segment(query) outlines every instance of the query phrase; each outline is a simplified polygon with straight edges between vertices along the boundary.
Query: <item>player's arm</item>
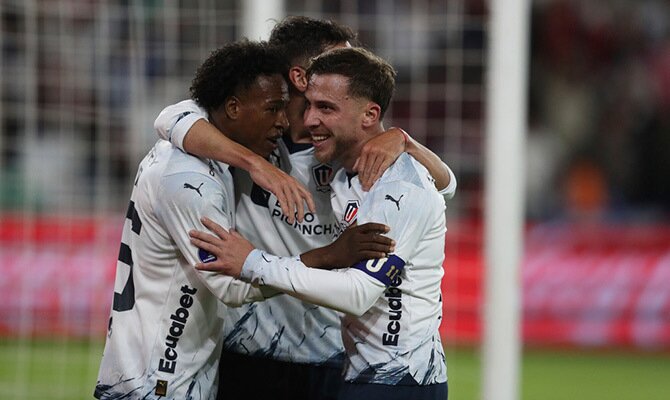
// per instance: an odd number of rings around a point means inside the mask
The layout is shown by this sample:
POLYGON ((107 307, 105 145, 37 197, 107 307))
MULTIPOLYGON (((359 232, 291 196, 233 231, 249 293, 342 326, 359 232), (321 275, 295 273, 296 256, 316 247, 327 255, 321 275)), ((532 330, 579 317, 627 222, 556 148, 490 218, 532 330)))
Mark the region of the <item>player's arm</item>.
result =
POLYGON ((332 243, 326 246, 308 251, 300 255, 300 260, 307 266, 313 268, 330 269, 343 268, 348 267, 359 261, 369 259, 382 258, 393 252, 395 248, 395 242, 391 239, 383 235, 389 232, 388 226, 371 222, 360 226, 352 226, 348 228, 332 243))
POLYGON ((354 168, 359 174, 359 179, 364 190, 369 190, 386 169, 395 161, 402 152, 407 152, 427 169, 435 181, 435 186, 445 198, 453 198, 457 186, 456 179, 452 171, 437 155, 417 141, 400 128, 392 128, 369 140, 364 146, 354 168))
POLYGON ((171 141, 174 145, 187 152, 202 157, 218 160, 235 167, 248 171, 253 181, 262 188, 275 194, 284 213, 292 224, 294 214, 301 223, 305 214, 304 206, 305 202, 310 211, 315 212, 314 200, 308 190, 295 179, 250 150, 226 137, 218 129, 208 122, 206 112, 191 100, 186 100, 167 107, 155 119, 154 126, 157 134, 163 139, 171 141))
MULTIPOLYGON (((385 257, 395 249, 395 241, 383 235, 389 231, 389 226, 370 222, 360 226, 356 225, 349 227, 330 245, 308 251, 298 257, 307 267, 325 269, 334 269, 348 267, 359 261, 385 257)), ((228 230, 216 222, 204 217, 201 222, 213 235, 205 231, 195 230, 188 233, 191 237, 191 242, 199 248, 211 253, 216 259, 205 265, 197 265, 201 270, 216 271, 237 277, 247 256, 255 247, 234 230, 228 230)))
POLYGON ((302 300, 354 315, 361 315, 369 309, 386 288, 384 284, 359 271, 352 269, 333 271, 309 268, 297 257, 279 257, 265 253, 256 249, 238 233, 234 231, 228 232, 221 228, 217 230, 218 239, 203 232, 193 232, 192 237, 193 244, 217 256, 217 263, 197 263, 196 268, 205 271, 213 271, 238 277, 247 282, 272 287, 302 300))
MULTIPOLYGON (((167 229, 171 238, 177 245, 181 253, 191 265, 207 261, 211 256, 191 244, 188 235, 188 231, 194 229, 205 229, 200 220, 203 215, 207 215, 222 226, 230 226, 229 216, 221 208, 221 204, 226 204, 225 194, 220 185, 207 175, 191 172, 164 177, 162 182, 160 195, 154 200, 156 214, 167 229), (183 182, 198 188, 198 191, 187 188, 183 182)), ((247 302, 262 300, 267 297, 261 289, 231 277, 193 269, 193 273, 223 302, 232 306, 238 306, 247 302)))

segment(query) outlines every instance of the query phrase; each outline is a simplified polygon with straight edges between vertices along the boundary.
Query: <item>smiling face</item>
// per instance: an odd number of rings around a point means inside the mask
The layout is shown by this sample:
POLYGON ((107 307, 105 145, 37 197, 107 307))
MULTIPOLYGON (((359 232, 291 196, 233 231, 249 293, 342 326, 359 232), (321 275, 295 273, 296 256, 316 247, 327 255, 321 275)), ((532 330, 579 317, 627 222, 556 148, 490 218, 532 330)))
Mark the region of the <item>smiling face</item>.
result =
POLYGON ((363 122, 369 102, 364 99, 353 97, 348 93, 349 79, 343 75, 331 74, 316 74, 311 77, 305 94, 307 105, 304 116, 305 127, 309 130, 315 150, 315 157, 322 162, 338 161, 346 169, 351 170, 365 140, 365 132, 363 132, 363 122))
POLYGON ((239 94, 231 97, 218 109, 211 114, 212 123, 231 139, 265 158, 277 148, 277 141, 288 127, 286 112, 286 105, 288 101, 288 87, 283 77, 278 74, 269 76, 263 75, 259 76, 249 88, 239 90, 239 94))
MULTIPOLYGON (((304 114, 306 107, 306 103, 304 95, 307 87, 307 82, 305 74, 305 67, 309 62, 309 58, 305 56, 305 60, 294 60, 293 65, 289 74, 291 80, 292 90, 290 90, 290 96, 289 105, 287 111, 287 115, 289 119, 290 130, 293 142, 302 142, 303 140, 311 140, 309 132, 304 123, 304 114)), ((345 41, 325 46, 323 49, 324 52, 334 49, 352 47, 348 41, 345 41)))

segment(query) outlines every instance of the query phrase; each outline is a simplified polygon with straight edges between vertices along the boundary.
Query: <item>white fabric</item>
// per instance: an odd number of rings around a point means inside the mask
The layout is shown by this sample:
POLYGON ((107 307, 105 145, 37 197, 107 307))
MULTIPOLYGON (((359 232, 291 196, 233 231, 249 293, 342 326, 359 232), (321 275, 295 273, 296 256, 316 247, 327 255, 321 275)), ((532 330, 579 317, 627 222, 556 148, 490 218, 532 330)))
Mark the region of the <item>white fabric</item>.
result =
POLYGON ((405 266, 400 276, 389 285, 381 284, 383 276, 365 272, 366 266, 371 271, 377 271, 380 264, 388 267, 387 259, 375 260, 358 268, 353 267, 342 271, 323 271, 306 268, 297 258, 276 258, 260 252, 252 252, 243 266, 242 279, 271 286, 316 303, 351 313, 343 319, 342 333, 347 355, 346 380, 352 382, 391 384, 430 384, 446 382, 446 366, 438 329, 441 319, 441 279, 443 275, 444 243, 446 229, 444 198, 436 191, 427 170, 407 154, 401 156, 372 188, 369 193, 363 192, 357 176, 348 176, 344 170, 340 170, 331 184, 334 192, 332 203, 341 230, 356 221, 360 224, 371 222, 383 223, 392 227, 388 235, 396 241, 396 251, 392 257, 405 266))
POLYGON ((109 328, 95 392, 97 398, 160 399, 216 399, 217 371, 222 342, 223 302, 234 305, 263 298, 261 291, 244 282, 213 273, 196 271, 193 266, 197 261, 205 261, 207 256, 190 243, 188 233, 192 229, 205 229, 199 219, 205 215, 228 229, 235 226, 232 178, 225 164, 199 159, 184 153, 167 142, 160 140, 140 164, 123 233, 114 291, 115 300, 111 314, 109 328), (161 393, 162 382, 167 386, 165 394, 161 393))
MULTIPOLYGON (((316 212, 307 214, 303 223, 288 223, 274 195, 263 190, 252 182, 246 171, 236 170, 234 179, 237 202, 237 212, 236 229, 258 248, 280 255, 300 254, 314 248, 322 247, 332 242, 336 228, 330 201, 331 190, 329 184, 334 170, 330 166, 319 163, 314 157, 312 145, 293 145, 280 142, 280 148, 271 158, 274 163, 290 174, 309 189, 316 204, 316 212)), ((267 300, 228 310, 225 315, 224 348, 236 353, 300 363, 341 365, 344 350, 340 332, 340 313, 308 303, 287 295, 282 295, 267 300)), ((166 108, 155 121, 155 129, 162 139, 171 139, 176 146, 182 146, 184 137, 195 121, 206 116, 206 112, 189 99, 166 108), (177 122, 178 116, 187 115, 177 122)))

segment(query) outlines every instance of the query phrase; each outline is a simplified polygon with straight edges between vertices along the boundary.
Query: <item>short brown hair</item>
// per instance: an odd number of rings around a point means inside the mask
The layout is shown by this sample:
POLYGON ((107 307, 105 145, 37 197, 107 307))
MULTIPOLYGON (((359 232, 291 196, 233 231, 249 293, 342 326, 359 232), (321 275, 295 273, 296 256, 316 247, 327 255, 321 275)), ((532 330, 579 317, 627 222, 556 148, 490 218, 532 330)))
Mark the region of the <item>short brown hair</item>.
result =
POLYGON ((371 100, 380 106, 381 110, 380 119, 384 116, 394 92, 396 72, 388 62, 369 51, 362 48, 338 48, 326 52, 312 59, 311 63, 307 69, 308 78, 316 74, 337 74, 349 78, 349 86, 348 91, 350 95, 371 100))

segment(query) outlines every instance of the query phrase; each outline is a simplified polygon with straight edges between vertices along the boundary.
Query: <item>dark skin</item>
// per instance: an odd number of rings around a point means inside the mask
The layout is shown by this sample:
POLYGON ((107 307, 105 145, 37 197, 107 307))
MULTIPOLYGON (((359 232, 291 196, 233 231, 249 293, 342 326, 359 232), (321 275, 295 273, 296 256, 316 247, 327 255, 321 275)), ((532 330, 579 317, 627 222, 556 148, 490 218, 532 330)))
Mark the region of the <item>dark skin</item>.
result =
MULTIPOLYGON (((359 261, 385 257, 395 249, 395 241, 380 234, 388 232, 389 228, 382 224, 368 223, 360 226, 353 226, 343 232, 336 241, 326 246, 306 252, 301 255, 301 261, 309 267, 325 269, 331 269, 351 266, 359 261)), ((201 222, 216 235, 200 231, 190 230, 191 242, 198 247, 216 256, 217 260, 205 264, 201 263, 196 264, 196 269, 207 271, 214 271, 238 278, 245 260, 254 247, 254 246, 234 230, 228 231, 216 223, 204 217, 201 222)))

